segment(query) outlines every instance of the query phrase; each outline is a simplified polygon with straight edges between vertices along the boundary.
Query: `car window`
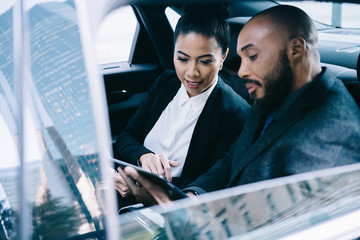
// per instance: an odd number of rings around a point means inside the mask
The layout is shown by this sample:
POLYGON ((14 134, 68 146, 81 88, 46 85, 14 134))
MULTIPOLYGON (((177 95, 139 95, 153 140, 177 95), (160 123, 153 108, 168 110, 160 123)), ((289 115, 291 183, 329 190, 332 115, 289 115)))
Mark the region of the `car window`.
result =
POLYGON ((175 28, 178 21, 181 16, 180 14, 176 12, 173 8, 169 7, 168 6, 165 10, 165 13, 171 26, 174 32, 175 30, 175 28))
POLYGON ((105 205, 108 210, 103 191, 104 185, 100 173, 100 146, 96 130, 95 116, 100 112, 99 104, 95 112, 92 98, 94 91, 90 81, 90 77, 86 52, 83 51, 83 38, 80 30, 78 10, 73 0, 53 2, 42 1, 36 4, 26 5, 26 13, 23 27, 28 34, 23 34, 24 38, 19 38, 22 28, 20 21, 12 21, 21 18, 9 5, 0 5, 0 150, 2 154, 0 161, 0 239, 61 239, 88 234, 82 239, 103 239, 105 229, 105 205), (20 236, 15 233, 21 228, 20 236))
POLYGON ((106 16, 104 20, 101 23, 97 32, 96 45, 97 58, 98 64, 106 64, 125 61, 129 60, 130 53, 134 39, 138 23, 135 15, 133 10, 130 6, 126 6, 115 10, 106 16))
POLYGON ((304 10, 313 19, 322 23, 333 26, 337 27, 346 28, 360 28, 360 14, 359 16, 360 9, 360 5, 352 3, 324 2, 307 1, 301 2, 303 1, 279 1, 279 3, 284 4, 288 4, 296 6, 304 10))
MULTIPOLYGON (((122 239, 132 239, 143 236, 157 238, 182 239, 278 239, 301 231, 327 221, 358 210, 360 206, 359 185, 359 178, 360 164, 333 169, 329 169, 245 185, 199 196, 195 201, 191 199, 180 200, 163 207, 156 207, 126 214, 119 217, 122 230, 122 239)), ((297 239, 306 239, 301 237, 297 239)))

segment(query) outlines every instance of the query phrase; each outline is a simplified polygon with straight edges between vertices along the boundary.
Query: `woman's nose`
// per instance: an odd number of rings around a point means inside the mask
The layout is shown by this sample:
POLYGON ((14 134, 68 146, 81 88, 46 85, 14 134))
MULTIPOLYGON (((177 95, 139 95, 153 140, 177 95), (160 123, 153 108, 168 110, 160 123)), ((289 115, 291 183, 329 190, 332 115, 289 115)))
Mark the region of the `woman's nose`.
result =
POLYGON ((187 69, 187 73, 189 77, 199 77, 200 74, 197 63, 196 62, 192 62, 190 63, 189 64, 187 69))

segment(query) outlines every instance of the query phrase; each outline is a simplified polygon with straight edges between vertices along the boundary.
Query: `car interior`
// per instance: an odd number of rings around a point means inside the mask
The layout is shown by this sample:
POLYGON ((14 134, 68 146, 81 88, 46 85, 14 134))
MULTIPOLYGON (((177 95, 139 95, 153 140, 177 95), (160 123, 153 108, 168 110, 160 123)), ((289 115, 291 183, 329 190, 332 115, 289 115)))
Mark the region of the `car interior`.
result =
MULTIPOLYGON (((172 58, 173 48, 173 32, 164 10, 170 5, 175 12, 182 14, 182 5, 172 5, 167 1, 163 1, 162 4, 152 5, 146 4, 146 1, 139 1, 131 6, 138 21, 137 33, 133 42, 129 61, 102 65, 102 69, 107 97, 112 138, 114 143, 117 136, 134 113, 144 97, 148 89, 160 73, 169 68, 174 69, 172 58)), ((341 79, 360 107, 360 96, 359 67, 360 56, 357 50, 353 48, 353 44, 345 41, 336 42, 321 38, 321 34, 335 34, 341 31, 357 31, 353 29, 339 29, 323 24, 315 22, 319 32, 319 50, 322 64, 334 72, 337 77, 341 79)), ((233 1, 229 1, 230 16, 228 20, 231 29, 230 51, 219 76, 239 94, 251 104, 252 101, 242 79, 236 75, 241 62, 236 53, 237 36, 244 24, 256 13, 277 4, 271 1, 265 2, 233 1)))
MULTIPOLYGON (((177 200, 168 205, 158 205, 139 209, 120 215, 114 183, 114 160, 111 156, 109 126, 113 143, 146 96, 149 89, 160 74, 168 69, 173 69, 174 27, 185 6, 194 2, 199 3, 221 2, 229 4, 229 22, 231 30, 231 37, 229 54, 219 75, 229 85, 248 102, 253 104, 243 80, 237 76, 241 60, 236 53, 237 37, 243 26, 253 15, 278 3, 272 0, 260 1, 232 0, 110 0, 94 1, 69 0, 61 1, 45 0, 39 1, 22 0, 18 1, 3 1, 0 7, 0 144, 2 156, 0 163, 0 239, 190 239, 294 239, 288 234, 300 234, 297 239, 360 239, 360 164, 350 165, 299 174, 243 185, 199 195, 193 202, 191 198, 177 200), (107 27, 111 34, 101 36, 102 44, 107 45, 107 49, 102 49, 102 61, 95 57, 94 40, 104 22, 111 23, 107 27), (325 230, 319 228, 319 234, 301 235, 305 231, 323 224, 329 227, 325 230), (125 18, 106 21, 115 13, 125 18), (116 51, 121 53, 121 57, 111 55, 116 51), (132 25, 128 24, 129 17, 131 12, 132 25), (129 48, 123 51, 124 42, 129 48), (336 225, 330 225, 336 219, 336 225)), ((319 48, 322 65, 330 69, 341 80, 360 107, 360 27, 358 23, 359 1, 293 1, 305 3, 312 2, 343 6, 353 3, 355 29, 338 25, 328 25, 315 21, 319 34, 319 48)), ((356 146, 357 141, 349 141, 356 146)), ((170 183, 167 187, 172 190, 170 183)))

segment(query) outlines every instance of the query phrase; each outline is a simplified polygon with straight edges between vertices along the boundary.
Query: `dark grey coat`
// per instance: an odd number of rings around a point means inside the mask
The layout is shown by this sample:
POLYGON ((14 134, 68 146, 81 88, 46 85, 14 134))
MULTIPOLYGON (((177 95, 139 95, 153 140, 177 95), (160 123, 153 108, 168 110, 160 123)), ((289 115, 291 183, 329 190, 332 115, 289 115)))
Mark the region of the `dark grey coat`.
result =
POLYGON ((360 162, 360 111, 354 100, 348 92, 341 81, 325 70, 321 77, 311 82, 286 111, 265 131, 263 135, 257 138, 258 132, 262 128, 265 117, 253 112, 249 117, 244 127, 242 134, 223 158, 216 163, 211 170, 191 184, 191 189, 201 192, 201 190, 212 191, 224 188, 295 174, 338 166, 360 162))

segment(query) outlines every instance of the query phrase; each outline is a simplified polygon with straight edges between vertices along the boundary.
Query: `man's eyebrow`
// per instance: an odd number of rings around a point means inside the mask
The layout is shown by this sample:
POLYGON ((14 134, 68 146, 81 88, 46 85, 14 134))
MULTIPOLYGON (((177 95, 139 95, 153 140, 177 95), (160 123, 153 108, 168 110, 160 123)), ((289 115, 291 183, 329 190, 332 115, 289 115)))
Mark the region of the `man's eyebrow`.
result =
POLYGON ((250 43, 251 44, 248 44, 240 49, 242 50, 240 51, 243 51, 250 47, 254 46, 254 45, 250 43))

